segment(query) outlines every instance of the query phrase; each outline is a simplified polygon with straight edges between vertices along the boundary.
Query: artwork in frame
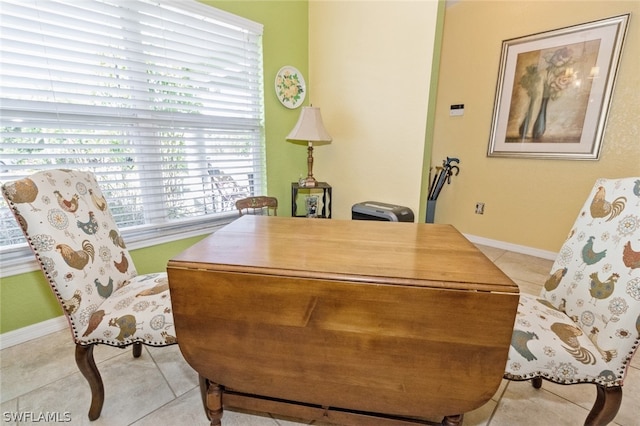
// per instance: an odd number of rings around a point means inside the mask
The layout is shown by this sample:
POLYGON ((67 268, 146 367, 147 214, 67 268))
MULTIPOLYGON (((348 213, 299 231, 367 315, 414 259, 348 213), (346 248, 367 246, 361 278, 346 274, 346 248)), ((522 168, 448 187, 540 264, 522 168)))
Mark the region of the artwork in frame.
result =
POLYGON ((626 14, 601 20, 503 41, 488 152, 489 157, 511 157, 594 160, 599 158, 604 131, 629 18, 630 14, 626 14))

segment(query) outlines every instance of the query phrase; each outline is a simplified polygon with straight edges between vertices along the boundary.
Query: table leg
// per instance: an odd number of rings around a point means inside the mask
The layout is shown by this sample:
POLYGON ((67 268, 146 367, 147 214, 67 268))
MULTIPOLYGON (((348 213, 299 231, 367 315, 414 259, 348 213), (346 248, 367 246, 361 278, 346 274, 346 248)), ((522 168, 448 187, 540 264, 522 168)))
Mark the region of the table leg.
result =
POLYGON ((206 415, 209 420, 211 426, 221 426, 221 420, 223 413, 222 397, 223 391, 222 387, 215 383, 211 382, 203 376, 199 376, 201 394, 206 415))
POLYGON ((442 426, 458 426, 462 425, 463 418, 463 414, 458 414, 460 415, 453 415, 445 416, 443 420, 442 421, 442 426))

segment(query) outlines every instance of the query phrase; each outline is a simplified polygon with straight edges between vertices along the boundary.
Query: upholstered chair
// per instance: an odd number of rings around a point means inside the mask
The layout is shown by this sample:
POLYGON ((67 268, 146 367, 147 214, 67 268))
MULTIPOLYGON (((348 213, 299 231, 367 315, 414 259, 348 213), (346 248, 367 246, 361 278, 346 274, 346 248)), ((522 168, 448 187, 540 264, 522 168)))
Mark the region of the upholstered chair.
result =
POLYGON ((543 379, 565 385, 591 383, 597 387, 596 401, 584 423, 588 425, 605 425, 613 420, 621 404, 623 382, 632 358, 640 343, 640 178, 599 179, 590 193, 557 257, 539 296, 521 294, 504 378, 511 380, 533 380, 534 387, 539 388, 543 379))
POLYGON ((166 272, 138 275, 133 262, 95 177, 92 173, 73 170, 48 170, 36 173, 26 178, 2 184, 2 192, 24 233, 45 277, 58 300, 69 323, 71 334, 76 345, 75 360, 81 372, 90 384, 92 396, 89 418, 95 421, 100 415, 104 400, 103 384, 93 356, 93 348, 99 344, 121 347, 132 345, 134 358, 141 355, 142 345, 164 346, 176 343, 168 282, 166 272))
POLYGON ((277 216, 278 199, 274 197, 264 196, 254 196, 241 199, 236 201, 235 204, 240 216, 247 214, 277 216))

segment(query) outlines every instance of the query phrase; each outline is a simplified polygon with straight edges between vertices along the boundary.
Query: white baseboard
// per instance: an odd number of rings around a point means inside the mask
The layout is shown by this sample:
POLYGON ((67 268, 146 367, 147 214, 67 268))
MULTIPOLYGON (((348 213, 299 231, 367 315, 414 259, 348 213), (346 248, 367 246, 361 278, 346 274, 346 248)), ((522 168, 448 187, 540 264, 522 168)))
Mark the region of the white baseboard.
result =
POLYGON ((465 234, 463 235, 474 244, 478 244, 505 250, 523 254, 554 261, 557 257, 557 253, 525 246, 518 245, 501 241, 465 234))
MULTIPOLYGON (((16 330, 0 334, 0 350, 9 347, 55 332, 68 328, 68 322, 64 316, 54 318, 16 330)), ((465 234, 466 238, 473 243, 537 257, 551 260, 555 260, 557 253, 490 239, 465 234)))
POLYGON ((4 349, 16 345, 62 330, 68 329, 69 325, 65 316, 60 316, 15 330, 0 334, 0 349, 4 349))

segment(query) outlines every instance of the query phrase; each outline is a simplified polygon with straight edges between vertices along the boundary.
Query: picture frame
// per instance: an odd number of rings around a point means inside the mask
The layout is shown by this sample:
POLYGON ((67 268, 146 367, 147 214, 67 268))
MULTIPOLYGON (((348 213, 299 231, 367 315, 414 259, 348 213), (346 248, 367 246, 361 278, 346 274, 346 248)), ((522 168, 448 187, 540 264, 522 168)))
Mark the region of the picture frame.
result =
POLYGON ((308 195, 306 198, 305 202, 306 212, 306 217, 311 218, 317 218, 318 216, 318 205, 319 197, 316 195, 308 195))
POLYGON ((275 91, 279 101, 287 108, 292 109, 298 108, 303 103, 306 96, 306 84, 302 73, 296 68, 292 66, 284 66, 276 73, 275 84, 275 91))
POLYGON ((625 14, 609 18, 503 41, 488 151, 488 157, 516 157, 545 159, 598 160, 630 14, 625 14))

